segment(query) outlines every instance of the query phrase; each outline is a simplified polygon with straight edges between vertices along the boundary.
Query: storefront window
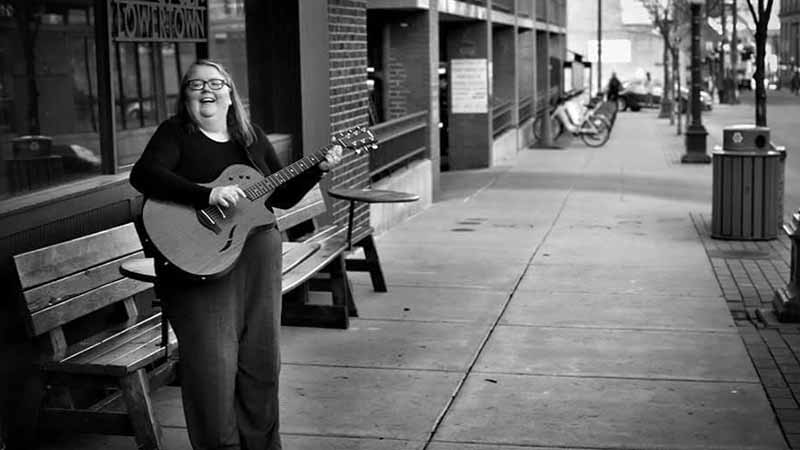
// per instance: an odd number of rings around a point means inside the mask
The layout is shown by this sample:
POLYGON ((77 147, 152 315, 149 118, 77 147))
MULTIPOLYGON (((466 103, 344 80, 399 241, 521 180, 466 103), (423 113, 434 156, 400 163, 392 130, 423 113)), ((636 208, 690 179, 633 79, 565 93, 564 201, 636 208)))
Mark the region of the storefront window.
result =
POLYGON ((158 124, 175 113, 182 74, 199 56, 208 54, 209 44, 214 46, 217 58, 229 66, 242 93, 247 93, 246 49, 244 31, 244 0, 0 0, 0 200, 100 174, 123 171, 135 163, 158 124), (95 43, 96 26, 106 21, 110 27, 110 40, 95 43), (95 12, 107 9, 108 16, 95 20, 95 12), (210 18, 209 8, 220 11, 213 22, 210 18), (217 33, 213 40, 208 33, 212 26, 217 33), (115 164, 101 164, 104 158, 113 160, 115 164), (98 82, 108 83, 107 88, 99 89, 98 82), (107 114, 113 108, 113 123, 107 114))
POLYGON ((248 78, 245 27, 245 11, 244 0, 210 0, 209 5, 210 24, 209 57, 220 62, 229 70, 246 109, 249 111, 248 78))
POLYGON ((97 109, 97 82, 95 62, 94 13, 91 1, 40 0, 27 2, 0 1, 0 198, 100 173, 101 155, 98 134, 97 109))

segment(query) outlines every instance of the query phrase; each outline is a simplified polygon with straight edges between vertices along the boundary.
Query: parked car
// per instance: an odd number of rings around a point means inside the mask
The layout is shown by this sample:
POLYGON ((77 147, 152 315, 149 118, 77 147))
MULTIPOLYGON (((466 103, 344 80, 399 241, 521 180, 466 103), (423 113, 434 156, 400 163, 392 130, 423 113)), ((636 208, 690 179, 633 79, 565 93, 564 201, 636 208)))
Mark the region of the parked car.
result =
POLYGON ((638 111, 643 107, 653 107, 660 104, 662 88, 659 82, 654 81, 650 90, 645 86, 645 80, 638 79, 636 80, 626 81, 622 83, 622 89, 619 94, 618 109, 624 111, 629 109, 632 111, 638 111))
MULTIPOLYGON (((648 91, 643 80, 635 80, 623 83, 623 89, 620 93, 619 102, 619 110, 625 110, 638 111, 644 107, 656 108, 660 106, 663 87, 659 81, 654 81, 648 97, 648 91)), ((690 95, 688 86, 682 86, 678 97, 680 112, 685 113, 690 95)), ((703 109, 707 111, 711 110, 713 103, 711 95, 706 90, 701 90, 700 95, 703 109)))
MULTIPOLYGON (((684 115, 687 111, 688 104, 688 100, 690 96, 690 91, 688 87, 684 86, 680 87, 679 106, 679 112, 684 115)), ((711 95, 705 90, 701 89, 700 94, 700 99, 703 111, 711 111, 713 108, 713 101, 711 95)))

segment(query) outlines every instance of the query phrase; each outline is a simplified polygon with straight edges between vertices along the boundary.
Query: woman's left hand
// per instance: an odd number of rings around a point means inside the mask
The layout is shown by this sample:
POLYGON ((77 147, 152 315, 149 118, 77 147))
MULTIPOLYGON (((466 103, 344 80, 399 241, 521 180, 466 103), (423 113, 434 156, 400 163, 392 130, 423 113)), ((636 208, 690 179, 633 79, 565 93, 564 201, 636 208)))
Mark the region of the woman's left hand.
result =
POLYGON ((325 157, 325 161, 322 161, 319 165, 320 169, 325 172, 330 170, 341 162, 343 149, 340 145, 336 144, 326 153, 325 157))

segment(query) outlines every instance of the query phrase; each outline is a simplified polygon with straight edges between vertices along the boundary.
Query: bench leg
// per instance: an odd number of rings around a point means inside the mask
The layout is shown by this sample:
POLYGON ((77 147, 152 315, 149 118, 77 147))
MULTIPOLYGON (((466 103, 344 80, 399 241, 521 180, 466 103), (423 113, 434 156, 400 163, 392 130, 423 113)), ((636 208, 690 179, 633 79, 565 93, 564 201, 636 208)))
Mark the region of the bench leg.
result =
POLYGON ((372 234, 370 234, 357 243, 358 246, 363 248, 365 257, 363 260, 357 259, 351 259, 347 261, 347 269, 353 271, 365 271, 369 272, 373 287, 376 292, 387 292, 387 289, 378 254, 372 234))
POLYGON ((163 450, 161 429, 155 417, 150 395, 148 376, 145 369, 140 369, 135 372, 124 377, 120 381, 120 386, 138 446, 139 450, 163 450))
POLYGON ((353 317, 357 317, 358 313, 353 300, 352 291, 346 269, 346 265, 344 255, 341 255, 329 265, 328 270, 330 277, 330 284, 332 296, 332 304, 337 305, 344 306, 348 316, 353 317))

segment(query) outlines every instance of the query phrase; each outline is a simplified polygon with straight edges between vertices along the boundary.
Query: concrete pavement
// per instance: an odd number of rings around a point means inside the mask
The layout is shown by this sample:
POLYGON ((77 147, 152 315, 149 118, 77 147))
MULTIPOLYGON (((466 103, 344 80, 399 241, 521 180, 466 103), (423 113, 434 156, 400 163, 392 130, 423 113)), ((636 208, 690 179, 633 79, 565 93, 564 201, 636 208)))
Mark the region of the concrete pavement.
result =
MULTIPOLYGON (((610 142, 600 149, 586 148, 580 141, 562 142, 564 150, 524 150, 504 167, 442 174, 442 200, 380 236, 377 242, 390 292, 373 293, 366 274, 351 274, 360 315, 347 331, 283 327, 282 428, 285 449, 428 449, 432 450, 591 449, 788 449, 775 413, 739 331, 750 340, 750 323, 735 322, 706 246, 701 224, 703 214, 710 215, 711 167, 679 164, 683 140, 652 112, 620 114, 610 142)), ((158 390, 153 398, 171 450, 189 449, 177 388, 158 390)), ((44 446, 49 450, 73 448, 136 448, 130 437, 64 436, 44 446)))

